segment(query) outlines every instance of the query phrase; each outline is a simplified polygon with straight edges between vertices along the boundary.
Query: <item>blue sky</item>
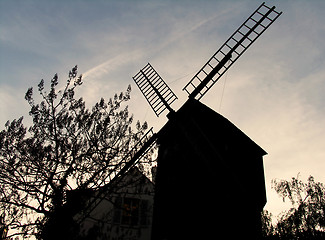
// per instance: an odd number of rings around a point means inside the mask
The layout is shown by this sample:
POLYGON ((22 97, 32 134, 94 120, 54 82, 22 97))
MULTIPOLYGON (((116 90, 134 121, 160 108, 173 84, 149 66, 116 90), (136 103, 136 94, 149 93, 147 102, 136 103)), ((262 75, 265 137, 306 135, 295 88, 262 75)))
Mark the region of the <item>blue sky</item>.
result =
MULTIPOLYGON (((262 2, 253 0, 229 1, 216 0, 186 1, 148 1, 140 0, 134 1, 66 0, 62 1, 18 0, 0 0, 0 123, 3 127, 5 122, 24 115, 26 124, 31 123, 28 114, 28 105, 23 98, 28 87, 37 85, 42 78, 49 81, 54 74, 58 73, 62 84, 66 80, 68 71, 75 65, 79 65, 79 72, 84 74, 84 83, 79 93, 83 95, 89 107, 102 97, 107 99, 115 93, 126 89, 127 85, 131 83, 133 88, 130 105, 130 110, 139 121, 146 120, 157 132, 167 120, 163 113, 159 119, 154 114, 139 91, 133 83, 132 76, 149 61, 180 99, 172 105, 176 110, 187 100, 187 95, 181 90, 191 78, 219 47, 262 2)), ((268 152, 264 162, 268 195, 268 203, 266 208, 276 214, 283 208, 282 201, 270 188, 270 181, 274 178, 289 178, 297 175, 299 171, 303 180, 311 174, 318 180, 325 183, 325 96, 325 44, 325 1, 271 0, 265 3, 270 6, 275 5, 283 14, 250 48, 231 68, 226 75, 201 99, 204 103, 225 116, 268 152), (223 85, 226 80, 225 91, 221 100, 223 85)))

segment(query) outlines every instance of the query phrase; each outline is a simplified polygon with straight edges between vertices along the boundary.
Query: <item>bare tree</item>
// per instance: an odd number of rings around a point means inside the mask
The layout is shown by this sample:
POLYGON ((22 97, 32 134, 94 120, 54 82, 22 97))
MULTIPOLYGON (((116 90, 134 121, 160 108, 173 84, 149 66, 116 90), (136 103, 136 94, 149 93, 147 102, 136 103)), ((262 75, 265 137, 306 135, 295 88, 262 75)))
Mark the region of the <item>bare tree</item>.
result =
POLYGON ((50 218, 60 220, 57 213, 61 211, 66 201, 66 192, 75 189, 95 189, 106 184, 122 166, 121 159, 141 137, 147 128, 147 124, 135 123, 135 132, 131 127, 134 117, 129 115, 128 107, 121 108, 130 98, 131 87, 110 99, 106 102, 102 97, 90 110, 86 108, 84 100, 75 98, 75 91, 82 83, 82 76, 77 76, 77 65, 69 73, 68 79, 64 87, 60 91, 58 85, 58 74, 51 79, 49 92, 45 91, 44 79, 38 85, 38 91, 42 100, 37 104, 33 94, 33 88, 29 88, 25 96, 30 106, 30 112, 33 122, 29 128, 24 127, 22 118, 5 123, 5 129, 0 132, 0 212, 4 217, 6 224, 18 234, 26 236, 34 235, 40 238, 46 238, 46 234, 51 234, 47 228, 50 218))

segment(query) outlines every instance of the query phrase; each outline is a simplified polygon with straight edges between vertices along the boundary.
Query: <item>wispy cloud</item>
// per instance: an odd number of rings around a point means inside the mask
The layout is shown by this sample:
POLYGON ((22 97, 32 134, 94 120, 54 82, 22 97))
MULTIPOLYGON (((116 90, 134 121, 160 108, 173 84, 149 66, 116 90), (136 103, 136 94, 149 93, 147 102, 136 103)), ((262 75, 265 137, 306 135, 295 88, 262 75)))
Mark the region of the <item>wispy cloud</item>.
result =
POLYGON ((91 78, 92 80, 93 81, 100 78, 104 75, 106 75, 111 71, 122 66, 126 62, 127 58, 126 53, 119 55, 112 58, 100 64, 95 66, 83 73, 83 77, 84 79, 91 78))

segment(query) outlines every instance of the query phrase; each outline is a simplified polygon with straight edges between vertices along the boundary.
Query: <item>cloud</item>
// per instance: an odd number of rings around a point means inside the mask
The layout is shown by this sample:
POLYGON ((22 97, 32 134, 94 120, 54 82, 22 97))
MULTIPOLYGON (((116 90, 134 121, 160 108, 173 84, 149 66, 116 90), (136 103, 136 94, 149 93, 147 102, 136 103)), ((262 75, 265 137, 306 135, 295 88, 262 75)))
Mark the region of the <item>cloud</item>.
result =
POLYGON ((108 60, 96 66, 95 66, 83 73, 83 78, 85 79, 89 78, 96 79, 100 78, 104 75, 108 74, 111 71, 116 69, 117 68, 121 67, 121 65, 125 62, 126 58, 125 54, 121 55, 120 55, 108 60))

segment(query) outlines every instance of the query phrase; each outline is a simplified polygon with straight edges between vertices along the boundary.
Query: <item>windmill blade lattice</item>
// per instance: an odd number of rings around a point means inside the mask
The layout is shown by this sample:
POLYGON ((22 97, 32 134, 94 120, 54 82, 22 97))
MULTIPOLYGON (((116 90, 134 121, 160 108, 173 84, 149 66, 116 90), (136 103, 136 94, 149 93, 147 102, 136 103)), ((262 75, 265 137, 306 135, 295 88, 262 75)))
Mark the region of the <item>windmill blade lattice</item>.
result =
POLYGON ((204 95, 220 78, 230 67, 247 49, 281 14, 282 12, 275 11, 275 7, 271 8, 262 3, 244 23, 239 27, 199 71, 183 89, 188 93, 190 98, 195 98, 200 100, 204 95))
POLYGON ((151 65, 148 63, 145 67, 138 72, 133 78, 133 79, 149 103, 154 112, 158 117, 166 108, 173 113, 173 109, 169 106, 177 99, 177 97, 163 80, 151 65))

